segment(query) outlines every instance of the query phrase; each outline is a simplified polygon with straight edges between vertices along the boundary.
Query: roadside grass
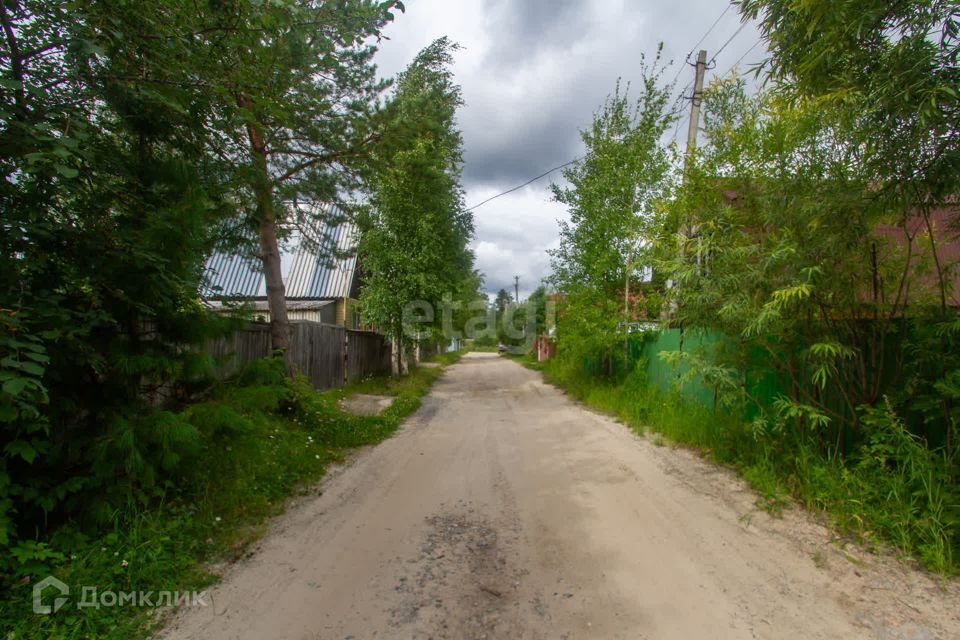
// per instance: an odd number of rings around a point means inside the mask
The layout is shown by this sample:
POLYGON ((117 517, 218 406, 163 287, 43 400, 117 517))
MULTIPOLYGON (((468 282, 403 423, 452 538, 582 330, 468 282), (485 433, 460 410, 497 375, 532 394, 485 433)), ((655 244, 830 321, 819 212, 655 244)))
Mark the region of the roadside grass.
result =
POLYGON ((892 418, 879 417, 868 442, 844 461, 823 454, 814 443, 784 434, 757 433, 753 425, 721 411, 715 412, 681 398, 679 393, 663 393, 649 385, 643 375, 636 372, 619 381, 604 381, 558 359, 536 364, 530 356, 513 357, 526 366, 543 372, 546 380, 565 390, 570 396, 615 417, 636 433, 653 432, 653 444, 662 445, 664 439, 697 450, 713 461, 732 466, 758 494, 757 506, 775 516, 795 500, 811 511, 825 515, 844 536, 875 551, 891 547, 904 557, 913 557, 925 567, 943 577, 960 574, 960 496, 950 476, 956 464, 924 446, 892 418))
POLYGON ((440 354, 433 354, 422 360, 425 362, 435 363, 446 366, 456 363, 467 350, 460 350, 462 351, 448 352, 440 354))
MULTIPOLYGON (((265 532, 270 518, 282 512, 290 496, 309 493, 331 463, 342 461, 348 449, 376 443, 390 436, 420 404, 422 398, 442 373, 442 368, 418 368, 402 378, 369 378, 347 388, 318 393, 304 380, 284 380, 281 363, 265 359, 250 367, 235 379, 220 385, 208 399, 183 409, 184 416, 204 434, 198 461, 175 486, 170 485, 149 505, 131 504, 114 512, 109 526, 97 537, 88 537, 77 527, 65 525, 47 542, 52 550, 66 550, 62 558, 33 566, 30 573, 0 592, 0 640, 58 640, 147 638, 160 627, 171 608, 112 606, 78 608, 85 585, 104 593, 152 593, 150 599, 155 606, 162 591, 185 593, 202 590, 217 581, 210 565, 239 560, 265 532), (49 574, 70 586, 70 602, 54 615, 38 615, 32 612, 32 585, 49 574), (391 395, 396 398, 388 409, 376 416, 356 416, 339 410, 339 399, 357 392, 391 395)), ((460 354, 446 354, 438 359, 443 364, 454 363, 460 354)))

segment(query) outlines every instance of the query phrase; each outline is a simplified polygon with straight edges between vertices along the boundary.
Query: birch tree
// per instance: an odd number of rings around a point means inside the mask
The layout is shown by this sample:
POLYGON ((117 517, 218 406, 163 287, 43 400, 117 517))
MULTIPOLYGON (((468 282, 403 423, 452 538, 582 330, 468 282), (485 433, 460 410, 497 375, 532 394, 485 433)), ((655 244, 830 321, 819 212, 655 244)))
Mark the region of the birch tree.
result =
POLYGON ((651 66, 644 65, 639 97, 633 101, 619 85, 594 118, 592 125, 580 135, 587 149, 585 157, 563 172, 569 186, 553 185, 554 199, 567 206, 571 220, 560 224, 560 246, 551 255, 554 283, 565 296, 561 314, 560 340, 566 342, 568 351, 596 354, 606 352, 616 339, 617 326, 630 318, 630 310, 623 303, 630 279, 644 260, 642 246, 655 235, 654 207, 667 191, 672 173, 671 154, 660 140, 675 118, 668 110, 669 91, 659 85, 660 74, 656 62, 651 66))
POLYGON ((456 46, 443 37, 423 50, 398 79, 396 92, 386 108, 387 125, 373 161, 375 172, 369 182, 370 204, 363 222, 362 253, 366 284, 360 298, 365 318, 387 331, 396 346, 397 370, 402 371, 402 355, 408 341, 404 328, 404 309, 408 304, 423 301, 430 303, 436 313, 428 322, 440 326, 436 307, 446 294, 461 290, 464 282, 472 276, 473 257, 467 246, 473 231, 472 215, 464 209, 460 179, 463 143, 454 117, 463 100, 449 68, 456 46))

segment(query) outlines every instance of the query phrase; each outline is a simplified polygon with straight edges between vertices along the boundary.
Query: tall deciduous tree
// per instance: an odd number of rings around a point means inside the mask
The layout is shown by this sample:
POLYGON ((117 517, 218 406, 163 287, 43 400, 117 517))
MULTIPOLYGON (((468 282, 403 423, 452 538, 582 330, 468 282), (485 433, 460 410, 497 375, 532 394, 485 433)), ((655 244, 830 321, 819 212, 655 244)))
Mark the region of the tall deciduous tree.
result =
MULTIPOLYGON (((931 406, 929 363, 932 359, 957 367, 949 349, 933 355, 922 334, 939 321, 940 287, 934 274, 935 255, 917 234, 889 232, 902 214, 902 205, 879 196, 871 169, 862 162, 858 146, 849 142, 860 134, 842 111, 811 102, 793 107, 769 92, 748 96, 743 82, 729 78, 710 87, 705 104, 705 140, 669 207, 674 219, 694 219, 699 230, 695 238, 682 237, 668 236, 662 246, 671 257, 660 265, 678 284, 672 291, 676 320, 686 328, 719 331, 730 338, 705 360, 690 352, 672 355, 695 364, 690 373, 706 374, 728 399, 748 393, 743 372, 758 352, 781 375, 785 392, 773 405, 773 420, 762 424, 782 426, 788 418, 796 433, 838 453, 843 426, 857 426, 865 406, 876 406, 889 393, 898 407, 914 404, 918 390, 927 386, 924 412, 931 406), (904 380, 912 377, 910 398, 895 398, 904 380)), ((942 339, 952 345, 950 329, 941 325, 942 339)))
POLYGON ((554 199, 568 207, 571 221, 561 223, 559 248, 551 253, 554 282, 564 297, 560 340, 571 344, 582 341, 583 350, 597 353, 611 346, 619 323, 629 318, 629 310, 623 307, 624 290, 644 259, 645 246, 654 235, 654 205, 667 191, 672 173, 671 154, 659 141, 675 117, 668 111, 669 91, 658 84, 661 73, 656 62, 651 66, 644 65, 639 97, 635 102, 619 86, 581 136, 587 149, 585 158, 563 172, 570 186, 553 186, 554 199))
MULTIPOLYGON (((868 169, 884 196, 909 204, 904 209, 922 217, 934 244, 930 209, 954 197, 960 188, 960 7, 956 2, 940 0, 816 0, 801 2, 790 0, 740 0, 743 15, 758 20, 772 55, 766 65, 779 93, 799 99, 812 99, 834 110, 842 110, 849 122, 848 143, 858 146, 859 162, 868 169)), ((941 310, 947 312, 947 280, 942 263, 936 266, 941 286, 941 310)))
POLYGON ((494 302, 498 314, 502 316, 508 306, 514 302, 512 297, 506 289, 502 288, 497 292, 494 302))
MULTIPOLYGON (((374 174, 369 182, 371 198, 363 224, 362 254, 366 283, 361 299, 365 317, 388 332, 395 342, 399 370, 406 339, 404 329, 404 307, 421 300, 437 306, 446 294, 463 289, 463 282, 471 276, 473 255, 466 246, 473 232, 472 216, 464 208, 460 178, 462 158, 462 140, 454 117, 463 100, 449 68, 456 46, 443 37, 424 49, 399 77, 395 94, 386 108, 387 126, 374 158, 374 174)), ((436 313, 432 323, 440 320, 436 313)))

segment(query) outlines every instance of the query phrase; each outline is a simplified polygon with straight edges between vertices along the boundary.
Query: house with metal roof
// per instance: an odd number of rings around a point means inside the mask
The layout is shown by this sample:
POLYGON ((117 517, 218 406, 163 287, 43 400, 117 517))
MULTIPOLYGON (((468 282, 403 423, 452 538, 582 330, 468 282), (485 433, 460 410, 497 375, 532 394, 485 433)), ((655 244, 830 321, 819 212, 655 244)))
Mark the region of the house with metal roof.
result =
MULTIPOLYGON (((291 231, 282 246, 282 267, 289 319, 319 322, 357 329, 361 326, 357 302, 360 290, 357 251, 359 237, 356 225, 341 219, 328 223, 318 222, 291 231)), ((207 259, 201 297, 210 308, 226 311, 241 309, 250 313, 253 320, 270 321, 262 261, 255 256, 216 251, 207 259)))

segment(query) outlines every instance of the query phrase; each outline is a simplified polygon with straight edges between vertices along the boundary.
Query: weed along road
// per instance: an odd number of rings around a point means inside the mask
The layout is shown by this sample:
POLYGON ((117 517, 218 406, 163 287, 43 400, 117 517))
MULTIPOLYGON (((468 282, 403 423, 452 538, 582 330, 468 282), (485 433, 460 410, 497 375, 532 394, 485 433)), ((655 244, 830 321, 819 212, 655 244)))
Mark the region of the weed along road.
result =
POLYGON ((677 639, 720 638, 823 638, 944 639, 960 637, 960 595, 955 583, 938 581, 898 560, 837 542, 829 530, 795 508, 773 517, 755 505, 756 497, 734 474, 687 452, 636 436, 612 420, 586 410, 541 380, 540 374, 493 354, 470 354, 446 372, 417 413, 394 438, 361 453, 278 520, 250 556, 225 572, 223 582, 211 590, 211 607, 186 610, 173 620, 166 636, 172 640, 434 638, 571 638, 677 639))

